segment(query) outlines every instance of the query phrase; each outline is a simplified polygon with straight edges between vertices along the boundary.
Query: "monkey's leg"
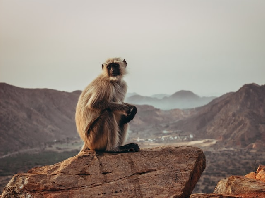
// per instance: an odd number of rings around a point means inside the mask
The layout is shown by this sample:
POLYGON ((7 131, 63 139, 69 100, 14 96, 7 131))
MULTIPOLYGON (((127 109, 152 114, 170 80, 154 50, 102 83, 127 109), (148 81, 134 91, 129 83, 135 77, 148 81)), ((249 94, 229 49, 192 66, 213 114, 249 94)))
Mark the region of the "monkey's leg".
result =
POLYGON ((118 146, 118 133, 116 135, 112 133, 113 130, 118 131, 118 127, 114 124, 116 123, 114 117, 113 113, 109 110, 105 110, 100 116, 91 126, 87 133, 87 141, 85 141, 85 144, 89 149, 94 150, 102 151, 107 150, 114 150, 112 149, 118 146))
POLYGON ((138 152, 140 150, 138 144, 132 143, 127 144, 123 146, 122 146, 124 143, 126 138, 127 130, 128 125, 126 124, 121 124, 119 123, 118 127, 118 131, 114 132, 115 131, 108 131, 114 133, 114 134, 118 134, 118 137, 117 137, 119 141, 118 142, 118 146, 109 150, 105 151, 107 152, 114 153, 121 153, 134 152, 138 152))
POLYGON ((127 123, 133 118, 137 111, 136 106, 135 108, 131 108, 130 114, 127 114, 127 115, 115 113, 114 115, 115 115, 116 122, 120 124, 118 124, 119 130, 119 144, 118 148, 116 148, 114 152, 137 152, 140 150, 138 144, 134 143, 130 143, 123 146, 124 142, 125 142, 127 133, 128 125, 127 123), (129 116, 129 120, 128 118, 129 116))
POLYGON ((118 124, 119 130, 119 145, 117 146, 122 146, 126 140, 128 126, 127 122, 126 118, 127 119, 125 115, 121 115, 119 121, 118 120, 119 126, 118 124))
POLYGON ((107 150, 107 152, 118 153, 136 152, 138 152, 140 150, 138 144, 134 143, 130 143, 123 146, 122 146, 124 143, 126 138, 127 130, 128 125, 127 122, 123 123, 124 120, 122 119, 125 118, 126 120, 126 116, 122 115, 119 115, 115 114, 116 121, 118 121, 119 119, 118 131, 117 131, 119 135, 118 136, 119 140, 118 145, 117 147, 111 150, 107 150))
MULTIPOLYGON (((139 151, 139 148, 137 144, 130 144, 123 146, 119 143, 121 141, 120 136, 120 129, 118 124, 116 120, 117 118, 111 110, 105 110, 101 115, 93 124, 88 132, 87 137, 86 146, 87 144, 89 149, 94 150, 118 153, 127 152, 139 151)), ((122 133, 124 136, 121 137, 125 139, 126 134, 122 133)), ((126 132, 126 129, 124 125, 124 131, 122 132, 126 132)))

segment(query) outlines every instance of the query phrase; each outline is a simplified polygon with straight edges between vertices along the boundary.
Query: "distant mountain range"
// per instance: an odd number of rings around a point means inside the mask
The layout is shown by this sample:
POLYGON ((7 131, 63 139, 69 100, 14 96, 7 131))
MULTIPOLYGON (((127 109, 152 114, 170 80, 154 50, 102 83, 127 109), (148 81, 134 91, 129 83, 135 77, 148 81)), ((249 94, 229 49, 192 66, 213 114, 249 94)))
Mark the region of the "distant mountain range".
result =
MULTIPOLYGON (((236 92, 232 92, 224 95, 213 100, 208 104, 197 108, 185 109, 162 110, 149 105, 137 105, 138 112, 135 118, 130 124, 130 137, 136 137, 150 138, 161 134, 164 130, 189 134, 193 134, 196 138, 212 138, 220 140, 227 146, 240 146, 245 147, 254 143, 265 143, 265 85, 247 84, 242 87, 236 92)), ((78 137, 76 130, 74 117, 75 113, 76 104, 81 91, 67 92, 48 89, 26 89, 12 86, 4 83, 0 83, 0 156, 8 152, 16 151, 27 148, 38 147, 41 145, 59 140, 78 137)), ((179 100, 189 97, 195 101, 202 98, 188 91, 181 91, 160 100, 169 101, 179 100)))
POLYGON ((193 108, 205 105, 210 102, 215 98, 217 98, 213 96, 209 97, 201 97, 197 95, 190 91, 186 91, 182 90, 177 92, 172 95, 158 94, 151 96, 142 96, 137 94, 133 94, 130 96, 126 98, 126 102, 135 104, 140 105, 150 105, 160 109, 167 110, 176 108, 185 109, 189 108, 193 108))

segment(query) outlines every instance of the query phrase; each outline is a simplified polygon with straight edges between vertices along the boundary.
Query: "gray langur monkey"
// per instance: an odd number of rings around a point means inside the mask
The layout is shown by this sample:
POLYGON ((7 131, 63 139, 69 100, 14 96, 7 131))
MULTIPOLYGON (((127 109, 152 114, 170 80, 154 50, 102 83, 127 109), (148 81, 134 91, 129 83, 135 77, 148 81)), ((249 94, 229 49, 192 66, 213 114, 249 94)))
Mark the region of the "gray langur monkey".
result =
POLYGON ((84 89, 79 98, 76 109, 75 119, 78 133, 84 142, 82 150, 86 149, 109 152, 136 152, 140 150, 138 144, 134 143, 127 144, 123 146, 126 138, 128 124, 134 117, 137 112, 137 108, 130 104, 124 102, 125 95, 127 91, 127 84, 122 78, 126 73, 127 62, 119 58, 113 58, 108 60, 102 64, 102 73, 95 79, 84 89))

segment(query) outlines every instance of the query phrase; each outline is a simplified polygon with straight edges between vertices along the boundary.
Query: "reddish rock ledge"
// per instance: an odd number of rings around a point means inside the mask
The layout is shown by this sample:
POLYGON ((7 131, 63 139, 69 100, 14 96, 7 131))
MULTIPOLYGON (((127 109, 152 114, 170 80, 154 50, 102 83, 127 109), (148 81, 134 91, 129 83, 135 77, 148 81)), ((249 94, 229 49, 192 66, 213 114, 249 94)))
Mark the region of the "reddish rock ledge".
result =
POLYGON ((3 191, 2 198, 18 197, 51 198, 67 197, 71 198, 94 197, 167 197, 184 198, 189 197, 204 169, 206 165, 205 157, 201 149, 193 147, 161 147, 150 149, 144 149, 136 153, 125 153, 119 154, 101 153, 93 151, 88 151, 82 152, 75 156, 56 164, 42 167, 34 168, 25 173, 14 175, 3 191))
POLYGON ((260 165, 257 170, 256 172, 252 172, 244 176, 251 179, 261 180, 259 181, 265 182, 265 167, 264 165, 260 165))
POLYGON ((203 193, 193 194, 189 197, 191 198, 265 198, 265 167, 264 165, 260 165, 257 170, 256 172, 252 172, 244 176, 231 176, 227 178, 220 180, 215 188, 214 193, 210 194, 205 194, 203 193))

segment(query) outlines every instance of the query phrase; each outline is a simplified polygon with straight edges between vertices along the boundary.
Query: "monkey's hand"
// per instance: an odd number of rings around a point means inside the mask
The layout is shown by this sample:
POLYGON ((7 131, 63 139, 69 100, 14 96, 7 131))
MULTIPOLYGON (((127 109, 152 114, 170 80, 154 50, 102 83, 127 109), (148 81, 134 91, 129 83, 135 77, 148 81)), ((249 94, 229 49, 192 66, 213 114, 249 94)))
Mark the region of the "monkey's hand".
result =
POLYGON ((129 122, 134 119, 135 116, 137 112, 137 108, 134 106, 130 105, 130 109, 126 112, 127 114, 126 118, 127 122, 129 122))
POLYGON ((127 105, 128 109, 126 112, 126 115, 122 115, 120 121, 119 125, 120 124, 125 124, 131 121, 134 117, 137 112, 137 108, 136 107, 131 105, 130 107, 128 106, 127 105))

